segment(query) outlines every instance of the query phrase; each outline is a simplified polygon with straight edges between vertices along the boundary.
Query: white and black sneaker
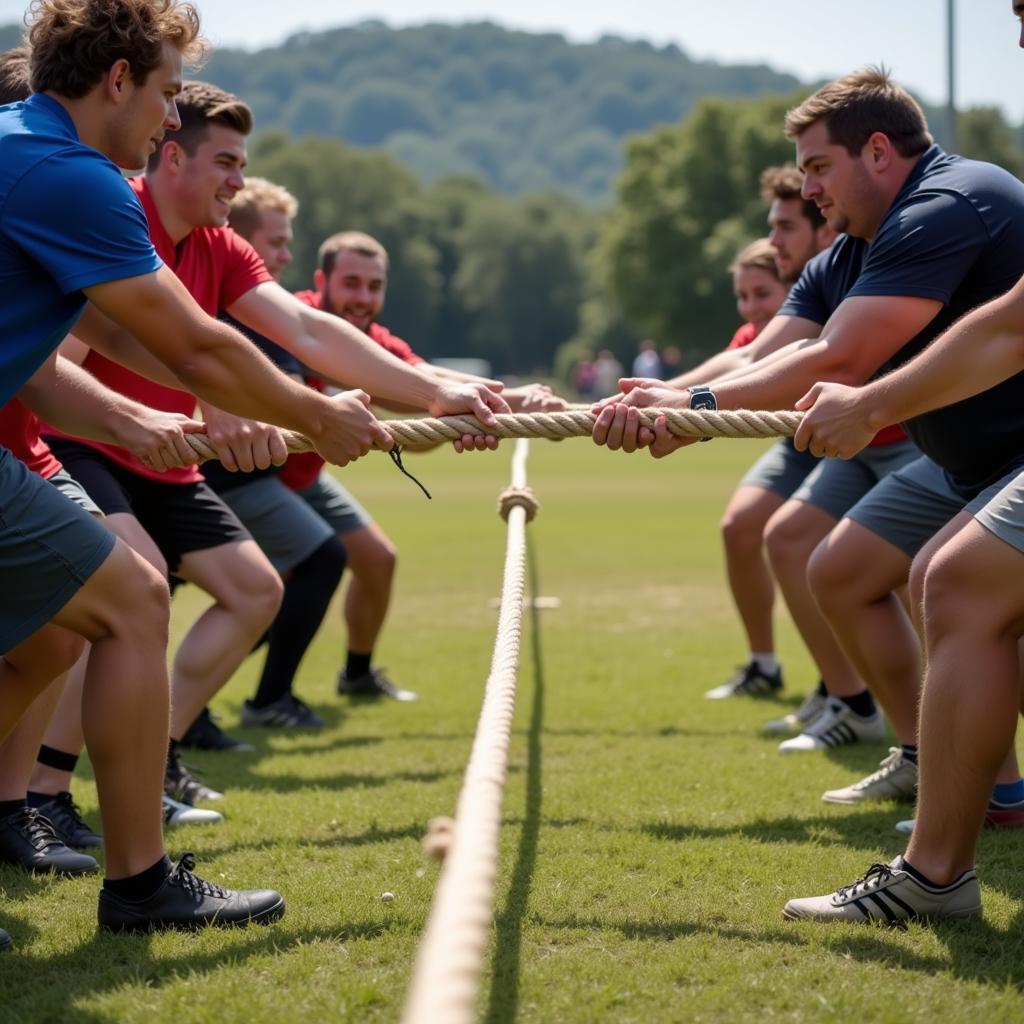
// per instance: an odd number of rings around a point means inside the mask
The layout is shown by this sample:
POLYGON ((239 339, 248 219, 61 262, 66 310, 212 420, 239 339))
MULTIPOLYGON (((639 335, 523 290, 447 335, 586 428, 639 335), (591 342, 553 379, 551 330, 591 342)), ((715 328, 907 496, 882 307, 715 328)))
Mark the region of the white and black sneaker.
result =
POLYGON ((739 667, 737 672, 724 683, 704 693, 706 699, 717 700, 740 696, 767 696, 776 694, 784 688, 781 667, 769 674, 763 671, 755 659, 747 664, 739 667))
POLYGON ((863 716, 856 713, 841 699, 830 697, 825 700, 825 708, 798 735, 781 743, 778 748, 780 753, 809 752, 834 748, 860 742, 878 742, 884 739, 885 729, 883 715, 877 710, 870 716, 863 716))
POLYGON ((856 922, 874 921, 882 924, 895 925, 913 919, 963 919, 979 916, 982 910, 979 887, 975 871, 971 868, 947 886, 932 886, 906 870, 902 857, 897 857, 889 864, 873 864, 863 877, 825 896, 794 899, 785 904, 783 915, 789 920, 806 919, 821 921, 842 920, 856 922))
POLYGON ((825 709, 828 699, 827 695, 823 695, 816 686, 805 698, 797 709, 780 718, 771 720, 765 723, 763 730, 769 733, 782 733, 803 732, 806 726, 815 720, 825 709))
POLYGON ((163 819, 166 826, 174 826, 190 824, 218 824, 224 820, 222 814, 212 810, 196 808, 184 803, 175 800, 164 794, 162 798, 163 819))
POLYGON ((901 747, 892 747, 877 770, 852 785, 835 790, 826 791, 821 797, 824 802, 848 804, 887 800, 914 800, 917 791, 918 765, 904 756, 901 747))

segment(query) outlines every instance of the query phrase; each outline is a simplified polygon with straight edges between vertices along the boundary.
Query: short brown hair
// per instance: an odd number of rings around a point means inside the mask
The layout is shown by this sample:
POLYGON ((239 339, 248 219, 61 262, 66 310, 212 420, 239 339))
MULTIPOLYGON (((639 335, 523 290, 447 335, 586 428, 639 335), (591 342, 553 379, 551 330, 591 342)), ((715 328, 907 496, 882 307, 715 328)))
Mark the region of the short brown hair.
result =
POLYGON ((776 249, 766 237, 750 243, 740 251, 729 266, 729 271, 734 274, 738 271, 744 269, 759 269, 770 273, 776 280, 780 280, 779 273, 775 257, 776 249))
POLYGON ((190 81, 185 84, 175 101, 182 126, 176 132, 168 133, 150 157, 147 166, 151 171, 159 166, 162 149, 169 142, 175 142, 190 156, 194 155, 199 145, 206 139, 210 125, 219 124, 248 136, 253 130, 253 116, 250 107, 233 94, 208 83, 197 81, 190 81))
POLYGON ((353 252, 368 257, 382 259, 386 272, 389 264, 387 252, 383 245, 371 236, 362 232, 354 231, 345 231, 331 236, 321 244, 318 256, 320 267, 325 276, 330 276, 338 253, 344 251, 353 252))
POLYGON ((28 20, 27 40, 30 47, 30 81, 33 92, 50 91, 71 99, 83 97, 100 82, 103 76, 116 61, 123 59, 129 64, 133 81, 141 85, 162 62, 164 43, 173 44, 190 64, 197 64, 205 53, 206 45, 200 34, 200 15, 193 4, 179 0, 32 0, 28 20))
POLYGON ((29 78, 29 52, 27 47, 19 47, 0 53, 0 106, 26 99, 32 93, 29 78))
POLYGON ((262 224, 262 211, 269 210, 283 213, 290 219, 294 219, 298 211, 298 200, 284 187, 259 177, 246 178, 245 186, 232 198, 229 216, 229 225, 238 233, 249 240, 262 224))
POLYGON ((892 81, 885 68, 869 66, 825 85, 806 100, 786 114, 784 128, 787 138, 794 140, 814 124, 824 118, 830 143, 844 147, 852 155, 858 155, 873 133, 881 132, 891 140, 897 152, 905 158, 919 155, 933 143, 922 108, 907 91, 892 81))
POLYGON ((801 201, 803 215, 811 224, 816 229, 825 224, 825 219, 817 205, 812 201, 802 198, 802 175, 794 163, 788 162, 782 165, 766 168, 760 176, 761 196, 764 203, 769 206, 775 200, 787 201, 796 199, 801 201))

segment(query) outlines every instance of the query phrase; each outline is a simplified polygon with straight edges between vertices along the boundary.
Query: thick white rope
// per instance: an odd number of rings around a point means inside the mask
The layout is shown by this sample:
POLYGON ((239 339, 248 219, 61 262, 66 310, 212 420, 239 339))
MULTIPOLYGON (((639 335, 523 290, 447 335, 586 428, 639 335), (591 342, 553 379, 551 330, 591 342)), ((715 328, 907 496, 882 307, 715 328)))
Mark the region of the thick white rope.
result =
MULTIPOLYGON (((466 434, 491 434, 499 437, 563 439, 591 435, 596 416, 585 409, 574 408, 562 412, 497 414, 497 426, 486 426, 473 416, 385 420, 382 424, 397 444, 413 446, 455 440, 466 434)), ((793 435, 803 414, 797 412, 736 410, 713 411, 648 408, 638 410, 641 423, 652 427, 659 416, 665 416, 669 431, 680 436, 705 437, 757 438, 793 435)), ((214 450, 204 434, 187 434, 186 439, 203 459, 216 458, 214 450)), ((300 434, 284 431, 285 441, 290 452, 304 452, 314 450, 311 442, 300 434)))
POLYGON ((445 857, 428 922, 421 943, 402 1020, 404 1024, 470 1024, 475 1019, 478 989, 493 921, 493 908, 508 752, 514 709, 526 574, 526 524, 529 506, 536 507, 526 488, 526 462, 529 441, 518 440, 513 457, 511 487, 503 496, 508 525, 505 567, 497 634, 480 717, 454 820, 436 819, 424 844, 430 852, 445 857), (517 492, 524 494, 520 501, 510 496, 517 492))

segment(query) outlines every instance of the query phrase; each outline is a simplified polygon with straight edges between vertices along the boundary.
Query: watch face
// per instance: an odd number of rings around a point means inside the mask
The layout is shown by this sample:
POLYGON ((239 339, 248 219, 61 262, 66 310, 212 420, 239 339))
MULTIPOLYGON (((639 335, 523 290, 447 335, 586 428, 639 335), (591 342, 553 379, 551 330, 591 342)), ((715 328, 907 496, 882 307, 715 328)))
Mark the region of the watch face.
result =
POLYGON ((698 409, 717 410, 717 404, 714 395, 707 392, 693 394, 691 401, 691 409, 698 409))

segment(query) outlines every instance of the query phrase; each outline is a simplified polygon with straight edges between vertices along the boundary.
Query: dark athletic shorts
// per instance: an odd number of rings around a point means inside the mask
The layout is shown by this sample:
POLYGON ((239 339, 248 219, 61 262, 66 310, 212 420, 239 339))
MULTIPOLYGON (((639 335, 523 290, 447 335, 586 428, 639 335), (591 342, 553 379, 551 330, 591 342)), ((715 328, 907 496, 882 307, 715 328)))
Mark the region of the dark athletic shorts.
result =
POLYGON ((775 443, 757 460, 740 481, 740 486, 754 486, 776 494, 784 499, 789 499, 813 470, 817 468, 820 459, 807 451, 801 452, 796 450, 792 438, 782 438, 775 443))
POLYGON ((121 467, 90 446, 60 438, 46 438, 55 455, 106 515, 126 513, 134 516, 152 538, 166 561, 170 572, 177 570, 184 555, 252 538, 236 516, 205 483, 164 483, 141 476, 121 467))
POLYGON ((47 481, 30 471, 4 448, 0 448, 0 653, 8 652, 52 619, 105 560, 117 539, 93 517, 65 497, 47 481))

